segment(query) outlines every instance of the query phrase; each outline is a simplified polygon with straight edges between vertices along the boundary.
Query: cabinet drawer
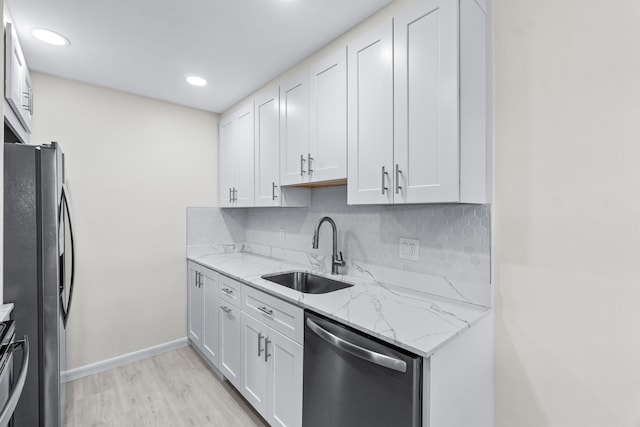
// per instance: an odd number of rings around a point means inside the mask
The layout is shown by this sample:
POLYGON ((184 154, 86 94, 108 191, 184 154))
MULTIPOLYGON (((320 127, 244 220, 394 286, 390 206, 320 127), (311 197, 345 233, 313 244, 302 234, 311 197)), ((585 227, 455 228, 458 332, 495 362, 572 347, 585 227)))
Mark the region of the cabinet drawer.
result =
POLYGON ((261 321, 275 330, 295 341, 301 344, 303 343, 304 330, 303 325, 304 318, 303 309, 274 297, 248 286, 244 287, 242 311, 261 321))
POLYGON ((219 298, 224 300, 238 308, 242 307, 241 306, 243 285, 239 282, 224 275, 220 275, 219 286, 219 298))

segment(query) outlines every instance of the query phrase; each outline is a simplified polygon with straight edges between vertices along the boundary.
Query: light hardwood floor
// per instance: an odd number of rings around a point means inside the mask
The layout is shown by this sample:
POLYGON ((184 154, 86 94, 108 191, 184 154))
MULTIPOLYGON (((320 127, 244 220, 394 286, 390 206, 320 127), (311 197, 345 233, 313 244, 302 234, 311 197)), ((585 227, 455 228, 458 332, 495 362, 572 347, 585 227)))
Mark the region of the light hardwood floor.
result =
POLYGON ((223 382, 211 372, 196 352, 188 346, 147 359, 67 383, 67 427, 90 427, 109 426, 126 427, 151 426, 155 427, 202 426, 268 426, 228 382, 223 382))

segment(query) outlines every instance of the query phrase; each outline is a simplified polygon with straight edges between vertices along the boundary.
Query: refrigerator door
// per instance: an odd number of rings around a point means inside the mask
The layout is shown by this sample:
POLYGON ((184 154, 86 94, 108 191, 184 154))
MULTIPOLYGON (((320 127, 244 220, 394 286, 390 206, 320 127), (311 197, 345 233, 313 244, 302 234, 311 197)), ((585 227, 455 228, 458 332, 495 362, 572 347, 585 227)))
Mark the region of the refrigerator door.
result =
MULTIPOLYGON (((4 180, 4 300, 16 304, 12 315, 16 323, 16 335, 29 337, 31 348, 28 371, 22 395, 14 414, 16 426, 59 426, 61 418, 61 391, 60 374, 62 329, 59 288, 59 260, 58 217, 61 185, 56 146, 31 146, 5 143, 4 180)), ((17 375, 18 367, 14 366, 17 375)))

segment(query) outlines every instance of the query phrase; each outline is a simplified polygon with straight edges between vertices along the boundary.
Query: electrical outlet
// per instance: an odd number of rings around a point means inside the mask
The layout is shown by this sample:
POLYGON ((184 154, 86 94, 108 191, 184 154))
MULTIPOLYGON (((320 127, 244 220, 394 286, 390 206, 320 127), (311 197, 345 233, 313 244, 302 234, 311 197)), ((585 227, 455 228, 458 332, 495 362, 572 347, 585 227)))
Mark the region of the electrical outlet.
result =
POLYGON ((285 228, 280 228, 279 231, 279 241, 284 242, 286 238, 286 232, 285 228))
POLYGON ((400 238, 399 245, 399 258, 409 260, 415 261, 419 261, 419 240, 413 239, 404 238, 400 238))

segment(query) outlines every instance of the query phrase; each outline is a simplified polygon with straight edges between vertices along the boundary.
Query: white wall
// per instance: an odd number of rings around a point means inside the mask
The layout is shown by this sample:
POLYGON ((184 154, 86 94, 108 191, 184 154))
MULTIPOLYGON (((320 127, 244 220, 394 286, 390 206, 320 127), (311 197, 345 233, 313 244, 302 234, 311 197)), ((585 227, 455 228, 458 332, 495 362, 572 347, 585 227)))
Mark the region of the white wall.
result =
POLYGON ((494 217, 495 225, 496 346, 496 427, 640 427, 640 3, 633 0, 602 2, 574 0, 495 0, 495 76, 496 184, 494 217))
POLYGON ((66 155, 66 166, 77 247, 77 270, 76 287, 69 325, 69 369, 170 341, 186 336, 186 206, 191 205, 217 205, 217 187, 218 115, 38 73, 33 74, 33 83, 35 98, 32 143, 60 142, 66 155))

